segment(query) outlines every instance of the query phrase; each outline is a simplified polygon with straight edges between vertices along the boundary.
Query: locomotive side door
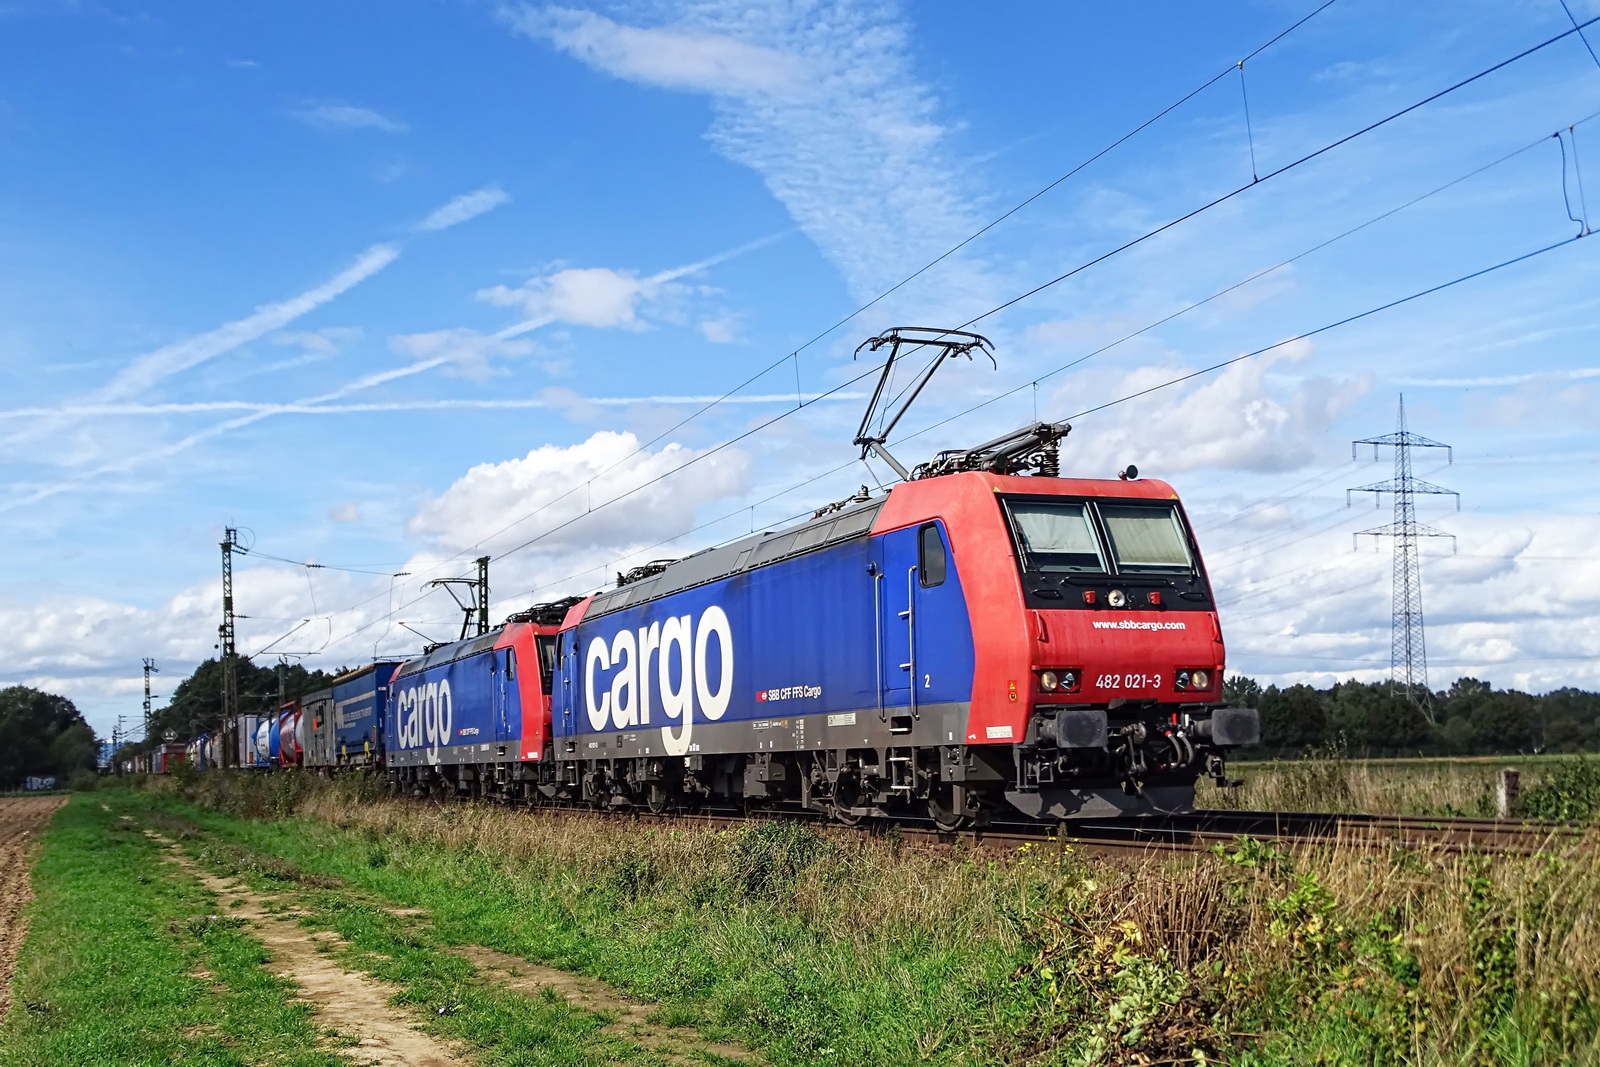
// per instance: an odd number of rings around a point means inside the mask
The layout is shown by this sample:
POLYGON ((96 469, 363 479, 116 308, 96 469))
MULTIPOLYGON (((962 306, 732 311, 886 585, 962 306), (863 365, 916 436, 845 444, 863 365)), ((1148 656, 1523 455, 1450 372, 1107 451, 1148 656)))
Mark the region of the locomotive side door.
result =
POLYGON ((554 683, 552 687, 552 731, 569 742, 575 733, 574 708, 579 696, 576 680, 579 665, 576 650, 577 629, 573 628, 559 634, 557 640, 557 657, 554 683))
POLYGON ((875 539, 874 562, 876 566, 874 597, 877 609, 877 624, 876 628, 878 671, 886 715, 901 714, 911 701, 911 681, 915 658, 912 637, 915 625, 916 545, 915 529, 894 531, 875 539))
POLYGON ((925 705, 963 699, 959 687, 970 683, 971 641, 966 629, 965 605, 950 557, 943 525, 936 520, 879 537, 874 557, 876 587, 879 674, 886 716, 908 714, 915 720, 925 705))
POLYGON ((511 708, 512 687, 514 671, 513 649, 508 648, 492 652, 491 687, 496 708, 495 722, 496 740, 502 742, 509 740, 513 735, 511 708))

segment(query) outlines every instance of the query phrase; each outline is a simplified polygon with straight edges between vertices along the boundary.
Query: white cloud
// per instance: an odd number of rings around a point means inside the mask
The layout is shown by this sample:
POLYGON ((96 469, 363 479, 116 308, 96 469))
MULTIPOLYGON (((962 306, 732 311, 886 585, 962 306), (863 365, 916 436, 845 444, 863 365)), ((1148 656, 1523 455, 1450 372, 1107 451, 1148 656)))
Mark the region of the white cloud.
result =
MULTIPOLYGON (((521 32, 554 45, 596 69, 646 85, 710 93, 717 113, 707 138, 723 155, 756 171, 802 229, 839 268, 857 297, 875 296, 976 230, 981 223, 970 208, 961 165, 945 148, 945 130, 936 117, 936 100, 913 74, 907 37, 897 6, 882 0, 830 0, 808 5, 753 5, 735 0, 707 0, 672 12, 670 26, 638 27, 568 8, 504 8, 506 19, 521 32)), ((890 306, 935 309, 948 318, 994 303, 995 287, 981 265, 960 252, 930 272, 890 306)))
POLYGON ((399 134, 408 132, 408 127, 371 109, 347 104, 330 103, 315 105, 309 105, 291 112, 292 116, 308 125, 327 131, 358 129, 373 129, 389 133, 399 134))
POLYGON ((510 202, 512 197, 497 186, 489 186, 470 193, 459 195, 435 210, 417 226, 419 230, 427 232, 439 231, 454 226, 491 211, 510 202))
POLYGON ((1520 385, 1541 382, 1554 382, 1600 378, 1600 368, 1578 368, 1567 370, 1555 370, 1508 375, 1448 378, 1394 378, 1395 384, 1406 386, 1452 388, 1473 388, 1520 385))
POLYGON ((704 320, 699 323, 698 328, 707 341, 720 344, 737 343, 740 339, 739 323, 736 316, 726 315, 717 318, 704 320))
MULTIPOLYGON (((1447 520, 1427 518, 1458 535, 1460 552, 1452 555, 1447 544, 1435 542, 1422 545, 1423 603, 1431 684, 1439 689, 1464 674, 1536 693, 1564 685, 1600 686, 1600 630, 1591 623, 1600 606, 1600 562, 1591 549, 1600 537, 1600 521, 1591 516, 1512 517, 1451 514, 1447 520)), ((1279 541, 1269 550, 1227 547, 1237 534, 1227 523, 1197 512, 1189 502, 1218 597, 1231 669, 1282 684, 1304 681, 1322 685, 1337 679, 1382 680, 1389 672, 1391 546, 1353 548, 1349 532, 1375 525, 1370 509, 1345 510, 1332 526, 1279 541)), ((1281 525, 1284 535, 1294 534, 1292 518, 1281 525)), ((1260 541, 1259 530, 1251 530, 1249 541, 1260 541)))
POLYGON ((617 77, 649 85, 735 96, 794 93, 805 85, 805 65, 795 56, 723 34, 683 29, 643 29, 619 24, 592 12, 553 7, 540 10, 525 8, 503 10, 504 18, 530 36, 543 37, 588 64, 617 77))
POLYGON ((345 502, 338 505, 330 511, 329 516, 330 520, 339 523, 346 523, 360 521, 360 509, 358 504, 354 502, 345 502))
MULTIPOLYGON (((638 405, 703 405, 714 402, 733 405, 794 405, 798 397, 793 393, 755 394, 661 394, 587 397, 568 390, 546 389, 537 397, 443 398, 347 403, 319 402, 315 397, 284 403, 237 400, 158 403, 129 403, 86 405, 64 408, 20 408, 0 411, 0 419, 21 419, 62 412, 78 417, 155 416, 208 413, 243 412, 259 414, 326 415, 434 410, 511 410, 549 408, 563 409, 574 404, 590 407, 630 407, 638 405)), ((869 393, 844 391, 825 394, 804 393, 805 403, 855 403, 867 398, 869 393)), ((383 381, 437 367, 446 360, 437 359, 382 374, 383 381)), ((366 387, 379 383, 363 377, 356 384, 366 387)), ((341 397, 355 390, 352 385, 339 389, 341 397)))
POLYGON ((0 498, 0 513, 31 505, 48 498, 82 489, 105 475, 124 473, 153 462, 171 458, 200 444, 273 416, 303 412, 394 380, 420 373, 465 357, 463 353, 446 348, 444 352, 402 367, 368 374, 323 393, 282 404, 248 405, 245 409, 250 413, 216 424, 177 440, 152 449, 120 455, 117 459, 87 470, 73 478, 57 480, 41 485, 28 494, 0 498))
POLYGON ((466 378, 481 381, 487 379, 494 371, 492 360, 526 356, 534 350, 531 342, 505 339, 495 335, 486 335, 468 328, 448 329, 393 337, 390 341, 392 350, 420 362, 447 363, 452 372, 466 378))
POLYGON ((694 289, 677 281, 781 240, 783 233, 763 237, 707 258, 641 278, 634 271, 605 268, 569 268, 531 279, 516 288, 500 285, 478 291, 477 298, 496 305, 519 308, 528 319, 496 333, 499 338, 510 338, 553 323, 640 331, 648 327, 641 310, 670 315, 670 307, 692 297, 694 289))
POLYGON ((499 538, 509 545, 551 530, 533 555, 544 556, 599 549, 613 552, 683 533, 691 527, 699 505, 743 492, 752 466, 748 456, 732 448, 694 462, 701 453, 677 443, 630 456, 640 445, 634 434, 602 431, 571 447, 546 446, 532 450, 525 457, 475 466, 437 497, 424 501, 406 527, 409 533, 450 552, 471 548, 516 518, 538 510, 538 515, 499 538), (590 510, 626 494, 626 499, 585 518, 590 510), (692 471, 654 481, 693 461, 692 471))
MULTIPOLYGON (((1334 421, 1370 388, 1370 379, 1304 378, 1289 388, 1269 381, 1274 368, 1306 360, 1315 346, 1309 341, 1298 341, 1228 367, 1214 375, 1192 380, 1083 418, 1070 438, 1074 466, 1106 475, 1132 462, 1152 476, 1204 467, 1257 471, 1293 470, 1310 461, 1312 445, 1321 440, 1334 421)), ((1148 366, 1125 373, 1119 380, 1105 382, 1095 391, 1112 398, 1131 395, 1169 381, 1186 372, 1184 367, 1148 366)), ((1059 389, 1051 403, 1052 409, 1070 411, 1084 400, 1081 381, 1059 389)))
POLYGON ((271 337, 272 342, 279 345, 300 347, 310 352, 322 355, 330 355, 361 339, 364 331, 358 327, 326 327, 317 330, 307 331, 286 331, 271 337))
POLYGON ((637 330, 645 328, 637 314, 639 301, 654 301, 662 297, 671 283, 659 280, 660 276, 641 278, 631 271, 618 271, 607 268, 571 268, 531 280, 514 289, 502 285, 479 291, 478 297, 494 305, 520 307, 531 324, 543 325, 555 322, 577 325, 637 330))

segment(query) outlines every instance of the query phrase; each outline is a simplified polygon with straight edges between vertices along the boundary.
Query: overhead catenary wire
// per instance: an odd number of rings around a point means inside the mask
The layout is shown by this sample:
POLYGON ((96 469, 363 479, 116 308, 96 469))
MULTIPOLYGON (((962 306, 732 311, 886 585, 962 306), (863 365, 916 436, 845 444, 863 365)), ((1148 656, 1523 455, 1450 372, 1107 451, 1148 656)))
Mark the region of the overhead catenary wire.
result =
POLYGON ((1069 421, 1113 407, 1263 354, 1349 324, 1543 255, 1581 240, 1583 235, 1579 234, 1547 245, 1372 308, 1350 315, 1307 332, 1179 376, 1068 416, 1069 421))
MULTIPOLYGON (((1241 186, 1088 261, 963 323, 958 329, 964 329, 1019 303, 1046 289, 1145 241, 1229 200, 1250 188, 1284 174, 1333 150, 1392 122, 1537 52, 1576 31, 1568 30, 1543 41, 1460 80, 1417 101, 1274 170, 1249 185, 1241 186)), ((629 490, 622 496, 629 496, 650 484, 663 479, 736 442, 744 439, 792 414, 793 409, 783 412, 711 450, 699 454, 679 467, 661 474, 640 486, 629 490)), ((563 523, 497 555, 498 559, 522 550, 577 520, 570 519, 563 523)), ((856 376, 820 395, 826 396, 857 383, 876 371, 856 376)), ((1453 285, 1472 277, 1466 276, 1448 284, 1453 285)), ((1404 299, 1414 299, 1426 291, 1404 299)), ((1582 25, 1600 20, 1599 16, 1582 25)), ((1511 262, 1487 269, 1498 269, 1511 262)), ((1320 328, 1317 332, 1343 323, 1320 328)))
MULTIPOLYGON (((717 406, 723 403, 788 360, 794 360, 798 391, 799 355, 1019 212, 1225 78, 1235 67, 1230 65, 1074 166, 919 268, 797 347, 774 360, 730 389, 640 445, 624 456, 590 477, 585 485, 619 467, 717 406)), ((438 564, 433 569, 440 569, 558 503, 578 490, 579 486, 574 488, 503 526, 438 564)), ((1241 64, 1262 54, 1332 6, 1337 0, 1325 1, 1246 55, 1241 64)), ((797 400, 796 410, 808 406, 805 400, 797 400)))
MULTIPOLYGON (((1032 388, 1091 359, 1301 260, 1513 159, 1543 144, 1548 139, 1543 136, 1343 231, 1273 265, 1251 274, 1241 280, 1176 310, 1070 361, 1010 389, 993 395, 978 403, 899 439, 905 441, 937 428, 982 408, 1032 388)), ((1600 117, 1600 111, 1575 121, 1577 126, 1600 117)))
POLYGON ((1588 40, 1587 36, 1583 34, 1582 29, 1565 0, 1559 0, 1562 6, 1585 48, 1598 68, 1600 68, 1600 57, 1588 40))
MULTIPOLYGON (((1174 378, 1167 381, 1083 410, 1069 417, 1069 421, 1099 412, 1285 346, 1350 324, 1524 262, 1582 240, 1582 235, 1573 236, 1376 306, 1341 318, 1306 332, 1174 378)), ((547 536, 585 517, 590 513, 583 513, 539 536, 547 536)), ((648 482, 627 491, 600 507, 633 494, 653 482, 648 482)), ((382 619, 375 619, 344 636, 351 637, 378 623, 382 619)), ((745 511, 742 506, 724 519, 745 511)), ((730 445, 741 438, 736 438, 721 447, 730 445)), ((657 478, 664 478, 675 472, 668 472, 657 478)))
MULTIPOLYGON (((1514 54, 1274 170, 1248 185, 1240 186, 971 319, 956 329, 963 329, 992 316, 1149 239, 1230 200, 1248 189, 1278 177, 1534 54, 1600 20, 1598 16, 1514 54)), ((587 515, 618 502, 776 424, 802 408, 786 410, 707 451, 701 452, 683 463, 546 530, 495 556, 498 560, 528 548, 563 530, 587 515)), ((1329 324, 1293 340, 1311 336, 1530 258, 1576 239, 1572 238, 1390 303, 1338 322, 1329 324)), ((1289 342, 1281 343, 1247 354, 1070 417, 1076 418, 1274 349, 1289 342)), ((876 367, 819 395, 827 397, 876 373, 876 367)), ((537 510, 544 510, 575 492, 576 487, 537 510)), ((375 619, 344 636, 353 636, 379 621, 375 619)))
POLYGON ((1144 242, 1263 183, 1289 172, 1317 158, 1536 53, 1600 20, 1600 15, 1549 38, 1357 130, 1275 169, 1247 184, 1238 187, 1063 274, 1049 280, 963 323, 955 329, 964 330, 1073 276, 1144 242))
MULTIPOLYGON (((1077 366, 1090 359, 1310 255, 1525 153, 1544 143, 1547 138, 1542 136, 1429 190, 1280 262, 1152 322, 1013 388, 994 395, 899 438, 898 444, 913 439, 1031 387, 1036 390, 1040 383, 1077 366)), ((1575 121, 1568 128, 1573 129, 1600 117, 1600 112, 1594 112, 1575 121)))
POLYGON ((333 570, 351 573, 381 576, 386 576, 391 572, 374 570, 345 565, 329 564, 296 560, 270 554, 255 548, 236 547, 235 551, 245 555, 266 559, 310 570, 315 569, 333 570))

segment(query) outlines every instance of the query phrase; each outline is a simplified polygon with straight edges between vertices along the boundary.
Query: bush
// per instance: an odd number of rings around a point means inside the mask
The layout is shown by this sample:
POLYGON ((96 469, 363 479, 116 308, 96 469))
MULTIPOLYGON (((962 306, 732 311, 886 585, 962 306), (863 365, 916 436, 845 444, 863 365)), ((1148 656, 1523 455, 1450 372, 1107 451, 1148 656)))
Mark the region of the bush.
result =
POLYGON ((1546 779, 1524 791, 1517 802, 1515 814, 1531 818, 1579 821, 1592 821, 1600 811, 1600 760, 1582 758, 1563 764, 1546 779))
POLYGON ((100 776, 96 771, 81 769, 71 773, 65 780, 64 787, 69 790, 86 792, 96 790, 100 783, 100 776))

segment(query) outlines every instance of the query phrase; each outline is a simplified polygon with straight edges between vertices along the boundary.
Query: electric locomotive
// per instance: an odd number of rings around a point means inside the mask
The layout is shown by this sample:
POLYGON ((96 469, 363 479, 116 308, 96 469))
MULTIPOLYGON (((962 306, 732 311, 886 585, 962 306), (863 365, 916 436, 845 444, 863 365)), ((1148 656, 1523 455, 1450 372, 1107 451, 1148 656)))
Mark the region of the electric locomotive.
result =
POLYGON ((1058 446, 1071 427, 1043 422, 908 470, 886 449, 888 434, 943 360, 988 349, 983 337, 951 331, 899 329, 867 342, 891 351, 855 443, 892 465, 904 480, 878 498, 865 491, 818 511, 811 521, 618 575, 617 587, 578 602, 540 606, 531 617, 484 636, 440 647, 400 667, 391 686, 387 766, 396 785, 501 798, 668 810, 694 805, 799 806, 852 824, 870 816, 923 813, 950 830, 1005 812, 1049 820, 1186 810, 1202 773, 1227 785, 1225 750, 1258 739, 1256 712, 1222 704, 1223 643, 1211 588, 1188 521, 1172 486, 1125 470, 1118 479, 1060 478, 1058 446), (872 424, 902 347, 936 351, 898 411, 872 424))
MULTIPOLYGON (((1153 480, 1091 480, 970 470, 913 480, 780 533, 757 535, 680 561, 574 607, 558 640, 552 730, 557 796, 599 803, 662 806, 741 799, 802 805, 847 821, 925 807, 939 825, 952 828, 1007 808, 1043 820, 1188 809, 1200 773, 1226 781, 1223 748, 1256 740, 1254 711, 1220 706, 1224 650, 1210 585, 1181 505, 1169 484, 1153 480)), ((1059 428, 1026 431, 1035 442, 1059 428)))
POLYGON ((549 757, 550 684, 557 625, 575 598, 514 615, 503 625, 484 634, 430 647, 422 656, 404 662, 393 671, 383 708, 383 760, 391 786, 420 794, 529 799, 535 796, 542 762, 549 757))

